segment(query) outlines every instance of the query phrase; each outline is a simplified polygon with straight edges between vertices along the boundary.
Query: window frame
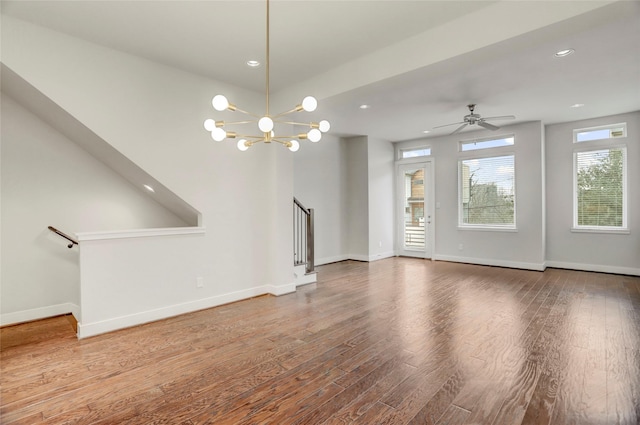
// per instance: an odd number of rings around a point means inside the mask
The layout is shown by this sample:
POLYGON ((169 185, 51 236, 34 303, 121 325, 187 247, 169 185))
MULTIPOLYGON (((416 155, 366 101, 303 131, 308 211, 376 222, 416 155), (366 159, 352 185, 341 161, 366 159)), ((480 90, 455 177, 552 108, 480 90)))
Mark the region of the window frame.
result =
POLYGON ((573 131, 573 143, 579 145, 586 143, 590 143, 606 141, 610 143, 611 139, 612 140, 622 139, 627 137, 627 122, 622 122, 613 124, 597 126, 575 129, 573 131), (612 130, 617 129, 622 127, 623 135, 611 137, 588 140, 578 141, 578 134, 592 131, 605 130, 612 130))
POLYGON ((475 152, 483 152, 489 150, 509 149, 513 149, 515 145, 515 134, 505 134, 505 135, 494 137, 477 138, 464 140, 459 141, 458 145, 458 149, 459 153, 463 154, 467 154, 475 152), (474 149, 470 149, 464 150, 463 147, 464 145, 468 145, 499 140, 504 140, 507 139, 513 139, 513 144, 506 145, 502 146, 486 147, 482 147, 474 149))
MULTIPOLYGON (((517 206, 516 169, 517 165, 516 154, 513 149, 515 144, 515 137, 513 145, 491 148, 487 148, 469 151, 460 152, 458 159, 457 175, 458 197, 457 201, 458 205, 458 230, 464 230, 497 231, 500 232, 517 232, 517 206), (478 159, 498 158, 508 156, 513 157, 513 164, 514 168, 513 173, 513 224, 481 224, 475 223, 471 224, 463 222, 463 207, 462 198, 463 194, 462 179, 462 173, 463 161, 478 159)), ((494 139, 501 139, 501 136, 494 139)), ((492 140, 493 138, 486 140, 492 140)))
POLYGON ((420 159, 418 160, 424 161, 424 159, 432 157, 432 147, 429 145, 419 145, 421 146, 405 147, 399 147, 397 150, 397 161, 410 161, 420 159), (414 151, 418 151, 420 150, 428 150, 429 154, 425 155, 421 155, 409 157, 403 157, 404 152, 414 151))
MULTIPOLYGON (((623 136, 613 138, 592 140, 590 141, 577 142, 573 150, 573 166, 572 177, 573 181, 572 190, 572 221, 571 232, 580 233, 624 234, 629 234, 628 213, 629 208, 628 197, 628 151, 626 143, 613 143, 610 141, 622 138, 623 136), (579 153, 606 150, 612 150, 615 149, 623 149, 622 180, 622 226, 587 226, 578 224, 578 163, 577 159, 579 153)), ((615 126, 619 126, 619 123, 612 126, 599 126, 598 129, 604 129, 615 126)), ((574 131, 574 140, 577 131, 583 131, 586 129, 578 129, 574 131)))

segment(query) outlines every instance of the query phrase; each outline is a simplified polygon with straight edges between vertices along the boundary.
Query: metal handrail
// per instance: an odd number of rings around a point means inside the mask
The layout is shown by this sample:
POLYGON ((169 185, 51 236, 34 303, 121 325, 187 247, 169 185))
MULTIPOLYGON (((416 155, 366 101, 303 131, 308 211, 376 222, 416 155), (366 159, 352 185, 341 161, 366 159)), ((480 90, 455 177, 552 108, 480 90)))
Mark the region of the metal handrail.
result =
POLYGON ((301 202, 294 197, 293 213, 294 215, 293 225, 294 241, 294 265, 298 265, 305 264, 306 273, 310 273, 314 271, 314 210, 303 206, 301 202))
POLYGON ((305 208, 301 202, 294 197, 293 200, 294 200, 294 204, 296 205, 308 215, 309 213, 310 215, 309 209, 305 208))
POLYGON ((72 248, 74 244, 75 245, 79 245, 79 242, 74 239, 68 235, 52 226, 48 226, 48 229, 53 232, 66 239, 70 242, 67 246, 68 248, 72 248))

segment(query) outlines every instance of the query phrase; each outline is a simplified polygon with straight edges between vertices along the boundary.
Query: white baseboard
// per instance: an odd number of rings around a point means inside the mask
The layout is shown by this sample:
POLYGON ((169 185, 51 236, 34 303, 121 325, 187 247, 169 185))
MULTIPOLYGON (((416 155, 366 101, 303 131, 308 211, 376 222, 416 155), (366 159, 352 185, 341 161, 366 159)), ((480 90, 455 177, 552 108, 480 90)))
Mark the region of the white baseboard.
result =
POLYGON ((348 256, 347 254, 347 259, 352 260, 366 262, 370 262, 369 257, 368 255, 356 254, 349 254, 348 256))
POLYGON ((317 266, 333 263, 343 261, 350 259, 351 258, 347 255, 339 255, 341 256, 323 257, 325 258, 316 259, 315 264, 317 266))
POLYGON ((315 265, 318 266, 337 262, 349 260, 353 260, 357 261, 368 262, 379 260, 386 258, 392 257, 396 255, 394 251, 388 251, 386 252, 372 255, 350 254, 343 255, 323 258, 316 260, 315 265))
POLYGON ((434 255, 432 260, 446 261, 482 265, 492 266, 539 271, 544 271, 548 263, 539 263, 517 262, 504 260, 492 259, 476 258, 440 255, 434 255))
POLYGON ((598 272, 606 273, 627 275, 640 276, 640 268, 623 267, 617 266, 600 265, 579 263, 575 263, 556 261, 547 261, 546 263, 547 267, 576 270, 598 272))
POLYGON ((80 309, 78 305, 71 303, 64 303, 55 305, 32 309, 2 314, 0 316, 0 326, 15 324, 37 320, 72 313, 77 320, 80 316, 80 309))
POLYGON ((246 299, 257 296, 271 293, 275 295, 282 295, 286 293, 295 291, 295 285, 292 284, 278 286, 270 285, 260 286, 230 293, 169 306, 105 320, 91 323, 78 322, 78 339, 85 338, 113 331, 143 324, 196 311, 214 307, 246 299))
POLYGON ((371 255, 370 254, 368 262, 369 261, 374 261, 392 257, 395 256, 395 252, 393 251, 387 251, 387 252, 371 255))
POLYGON ((288 284, 282 285, 267 285, 264 287, 267 293, 271 294, 275 296, 279 296, 294 292, 296 291, 296 284, 297 283, 293 282, 288 284))

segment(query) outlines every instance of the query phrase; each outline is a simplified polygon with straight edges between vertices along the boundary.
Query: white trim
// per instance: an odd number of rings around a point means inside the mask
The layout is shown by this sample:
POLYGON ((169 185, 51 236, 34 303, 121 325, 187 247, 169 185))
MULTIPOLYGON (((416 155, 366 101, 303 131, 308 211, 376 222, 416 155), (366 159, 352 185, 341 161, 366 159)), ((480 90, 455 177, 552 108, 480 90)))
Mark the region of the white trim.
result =
POLYGON ((78 322, 78 337, 79 339, 93 336, 154 321, 163 319, 214 307, 246 299, 253 297, 278 292, 273 295, 280 295, 284 294, 286 290, 295 291, 295 284, 278 286, 270 285, 259 286, 243 290, 173 305, 128 315, 91 323, 86 323, 78 322))
POLYGON ((295 287, 298 288, 298 287, 306 285, 317 282, 317 272, 313 271, 315 272, 308 273, 304 273, 300 275, 296 275, 295 283, 295 287))
POLYGON ((630 228, 604 227, 591 227, 585 226, 583 227, 573 227, 569 230, 574 233, 590 233, 613 234, 630 234, 630 228))
POLYGON ((544 262, 540 263, 536 263, 520 262, 504 260, 477 258, 442 255, 434 255, 432 259, 439 261, 446 261, 471 264, 493 266, 540 271, 544 271, 548 264, 544 262))
POLYGON ((585 271, 606 273, 628 275, 640 276, 640 268, 624 267, 620 266, 598 265, 594 264, 574 263, 559 261, 546 261, 547 267, 566 269, 585 271))
POLYGON ((174 228, 163 228, 141 229, 114 231, 92 232, 84 232, 75 234, 79 242, 80 241, 116 239, 135 238, 178 235, 201 234, 205 234, 206 228, 204 227, 178 227, 174 228))
POLYGON ((265 285, 265 290, 270 294, 275 296, 279 296, 284 295, 295 292, 297 286, 295 282, 283 285, 265 285))
MULTIPOLYGON (((505 148, 501 147, 499 148, 489 148, 488 150, 490 155, 475 155, 467 157, 462 155, 458 155, 457 185, 458 199, 457 197, 458 211, 458 230, 479 230, 483 229, 489 231, 510 231, 517 232, 517 187, 516 170, 517 168, 515 151, 510 150, 503 153, 498 152, 505 148), (463 168, 463 161, 479 159, 490 159, 503 158, 505 157, 513 157, 513 219, 513 224, 504 224, 506 225, 477 223, 465 224, 463 221, 463 204, 462 200, 463 192, 462 176, 463 168)), ((466 151, 473 153, 482 152, 483 150, 478 151, 466 151)), ((507 148, 511 149, 512 145, 507 148)))
POLYGON ((65 303, 49 306, 3 314, 0 315, 0 326, 4 326, 37 320, 63 315, 71 313, 77 320, 80 316, 80 308, 78 305, 71 303, 65 303))
POLYGON ((518 232, 518 228, 514 226, 508 225, 503 226, 493 225, 483 225, 473 224, 469 225, 459 224, 457 227, 458 230, 465 230, 465 231, 469 230, 476 231, 488 231, 509 232, 516 233, 518 232))
POLYGON ((315 264, 317 266, 333 263, 348 260, 350 259, 349 255, 338 255, 340 256, 325 257, 320 259, 316 259, 315 264))
MULTIPOLYGON (((607 143, 607 145, 600 147, 589 145, 582 147, 573 149, 573 184, 572 193, 573 222, 571 230, 573 232, 610 233, 629 233, 628 222, 628 212, 629 208, 628 195, 628 153, 626 144, 607 143), (622 176, 622 225, 618 228, 607 226, 582 226, 578 225, 578 194, 577 190, 578 180, 578 154, 582 153, 606 150, 610 151, 614 149, 619 149, 623 151, 622 176)), ((603 139, 608 142, 611 139, 603 139)), ((585 144, 590 142, 581 142, 585 144)))
POLYGON ((463 140, 459 141, 458 146, 458 152, 461 153, 473 152, 482 151, 486 149, 493 149, 512 148, 515 144, 515 133, 511 133, 503 136, 495 136, 484 138, 476 138, 463 140), (463 147, 465 145, 475 144, 484 142, 488 142, 502 140, 506 140, 508 139, 513 139, 513 143, 501 146, 484 147, 473 149, 464 150, 463 147))
POLYGON ((393 255, 412 256, 419 258, 431 258, 436 248, 435 243, 436 220, 435 203, 435 158, 431 157, 420 157, 420 161, 412 162, 400 161, 396 161, 395 166, 395 174, 394 179, 395 193, 394 208, 395 212, 394 225, 396 233, 394 240, 396 248, 393 255), (404 196, 405 190, 404 174, 400 176, 402 170, 414 168, 422 168, 424 171, 424 180, 423 180, 425 196, 423 200, 424 204, 425 236, 425 243, 424 250, 408 250, 404 249, 405 245, 404 236, 405 229, 404 225, 405 207, 406 200, 404 196))
POLYGON ((349 254, 347 259, 358 261, 369 262, 370 260, 368 255, 353 254, 349 254))
POLYGON ((374 261, 381 260, 387 258, 393 257, 396 255, 394 251, 389 251, 385 252, 371 255, 369 255, 369 262, 374 261))
POLYGON ((627 138, 627 122, 612 124, 590 127, 578 129, 573 129, 573 143, 576 144, 595 142, 599 141, 623 138, 627 138), (581 141, 576 140, 579 133, 590 132, 601 130, 613 130, 618 128, 622 128, 623 132, 623 136, 610 136, 605 138, 581 141))
POLYGON ((398 147, 397 152, 397 161, 403 161, 417 159, 424 160, 424 158, 432 156, 432 151, 431 153, 432 147, 429 145, 421 145, 423 146, 409 147, 398 147), (408 157, 404 158, 404 152, 416 151, 428 149, 429 153, 425 155, 420 155, 408 157))

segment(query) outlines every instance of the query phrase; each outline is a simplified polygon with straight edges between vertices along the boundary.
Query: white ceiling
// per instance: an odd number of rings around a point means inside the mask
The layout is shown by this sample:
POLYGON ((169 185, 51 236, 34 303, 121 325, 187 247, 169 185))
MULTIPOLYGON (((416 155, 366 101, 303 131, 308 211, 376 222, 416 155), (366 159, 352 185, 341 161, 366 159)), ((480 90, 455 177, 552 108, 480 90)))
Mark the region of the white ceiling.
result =
MULTIPOLYGON (((318 112, 332 121, 332 132, 344 135, 364 135, 394 141, 426 137, 422 132, 438 125, 461 121, 468 103, 477 103, 476 112, 484 116, 516 115, 516 122, 539 120, 549 124, 640 110, 640 1, 605 2, 587 1, 441 1, 359 0, 353 1, 271 0, 271 44, 270 88, 275 99, 289 106, 298 102, 301 94, 314 94, 320 101, 318 112), (555 51, 571 46, 577 53, 563 59, 554 58, 555 51), (372 105, 365 111, 357 107, 364 103, 372 105), (574 103, 586 104, 581 108, 569 108, 574 103)), ((247 59, 265 60, 265 1, 173 1, 1 1, 2 13, 54 29, 80 38, 221 81, 264 92, 264 66, 253 70, 245 65, 247 59)), ((445 135, 456 127, 432 131, 429 136, 445 135)))

